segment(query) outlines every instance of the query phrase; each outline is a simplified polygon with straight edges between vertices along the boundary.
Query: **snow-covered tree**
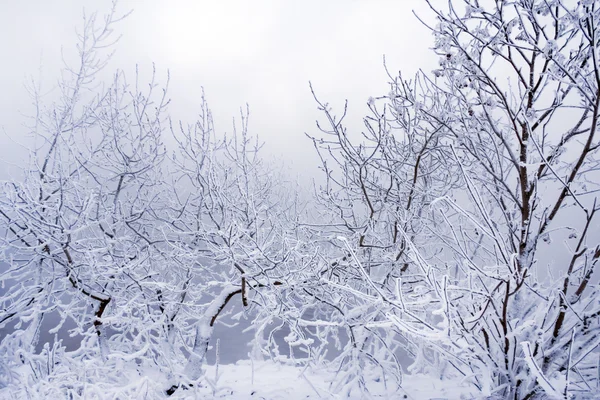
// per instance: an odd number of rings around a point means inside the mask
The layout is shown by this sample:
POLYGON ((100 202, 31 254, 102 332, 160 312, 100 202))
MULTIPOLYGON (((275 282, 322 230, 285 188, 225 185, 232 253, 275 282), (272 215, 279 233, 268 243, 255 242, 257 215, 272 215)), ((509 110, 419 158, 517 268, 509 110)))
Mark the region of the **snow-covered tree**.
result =
POLYGON ((280 316, 282 312, 269 310, 281 307, 280 296, 297 282, 306 280, 305 264, 297 258, 306 244, 295 235, 295 218, 300 204, 279 168, 262 160, 259 153, 260 143, 248 133, 248 111, 241 112, 239 132, 235 126, 232 136, 220 137, 215 133, 211 113, 203 99, 202 111, 198 123, 188 127, 181 126, 172 132, 177 144, 172 160, 173 170, 170 195, 172 199, 168 217, 169 235, 177 239, 170 242, 174 250, 173 261, 190 270, 190 280, 186 290, 188 294, 195 293, 196 301, 191 303, 201 304, 208 291, 215 294, 209 297, 209 305, 203 312, 192 306, 187 312, 204 314, 195 328, 195 353, 189 363, 187 375, 196 380, 200 375, 200 366, 211 337, 214 324, 219 314, 234 296, 252 312, 262 312, 264 316, 252 322, 258 327, 257 335, 262 335, 265 325, 280 316), (199 285, 200 290, 192 290, 190 286, 199 285))
MULTIPOLYGON (((102 78, 110 60, 114 26, 118 21, 115 2, 110 13, 103 18, 87 15, 78 41, 76 62, 65 64, 54 103, 32 91, 36 108, 32 126, 32 148, 21 178, 2 182, 0 216, 3 220, 2 259, 4 265, 0 279, 4 292, 0 302, 0 325, 7 333, 0 343, 0 388, 24 398, 29 394, 56 398, 86 396, 93 394, 131 396, 144 386, 154 392, 173 393, 181 386, 197 385, 215 322, 234 295, 252 312, 276 306, 278 297, 302 274, 302 263, 292 262, 301 243, 294 235, 294 215, 298 203, 279 175, 259 158, 259 143, 248 134, 246 113, 242 114, 241 130, 223 138, 216 133, 204 97, 197 122, 187 127, 173 123, 168 116, 167 85, 160 87, 153 71, 149 84, 142 84, 137 68, 134 82, 128 82, 123 72, 118 70, 107 84, 102 78), (79 345, 76 351, 66 352, 60 336, 51 344, 39 343, 40 334, 57 334, 65 324, 76 327, 67 332, 79 345), (58 320, 58 326, 49 326, 44 320, 58 320)), ((278 314, 264 314, 260 321, 263 325, 278 314)))
POLYGON ((1 301, 0 323, 13 331, 2 340, 1 349, 8 386, 51 396, 46 390, 57 390, 56 397, 78 394, 85 384, 104 377, 116 378, 116 364, 142 358, 159 358, 160 331, 165 323, 156 292, 163 285, 177 286, 179 277, 167 257, 168 242, 164 237, 157 215, 164 211, 163 169, 166 152, 162 138, 168 102, 165 89, 160 89, 153 79, 144 90, 136 75, 134 83, 129 83, 121 71, 117 71, 105 89, 101 76, 111 57, 106 50, 112 43, 113 26, 120 20, 114 3, 111 12, 102 19, 93 14, 85 17, 83 29, 79 34, 76 62, 65 65, 54 101, 50 103, 33 91, 36 110, 32 127, 33 143, 28 164, 23 170, 23 179, 4 182, 0 210, 4 225, 2 252, 7 268, 1 278, 6 290, 1 301), (63 324, 76 325, 68 334, 80 340, 79 350, 66 354, 59 341, 54 343, 52 353, 56 358, 38 373, 38 361, 46 358, 47 348, 39 354, 37 347, 44 319, 60 321, 45 333, 56 334, 63 324), (83 374, 85 360, 95 360, 99 365, 83 374), (70 372, 68 377, 56 371, 70 372))
POLYGON ((594 271, 599 259, 597 205, 600 98, 600 6, 594 1, 451 1, 441 5, 432 0, 427 2, 437 23, 431 27, 440 64, 431 74, 421 73, 412 81, 392 77, 389 94, 369 99, 370 116, 365 119, 366 131, 353 136, 327 106, 319 101, 327 123, 313 140, 322 158, 327 182, 318 195, 330 215, 327 233, 344 237, 329 260, 327 282, 345 313, 360 305, 364 311, 354 325, 369 330, 371 336, 362 336, 363 346, 371 342, 380 349, 403 346, 416 357, 411 370, 426 369, 440 377, 458 377, 473 383, 485 394, 517 399, 551 396, 588 396, 597 391, 600 326, 600 297, 594 271), (376 330, 391 338, 377 343, 376 330), (343 268, 335 259, 346 252, 343 268))
POLYGON ((302 203, 280 167, 267 164, 260 156, 260 142, 248 132, 248 111, 243 111, 231 134, 218 135, 203 94, 198 120, 190 125, 170 121, 166 81, 163 89, 154 71, 147 86, 137 71, 131 83, 120 70, 105 83, 117 14, 115 5, 106 17, 85 16, 74 62, 66 62, 52 103, 32 87, 34 103, 30 157, 19 178, 2 182, 0 217, 2 221, 0 325, 0 391, 21 398, 131 397, 139 394, 184 396, 208 381, 201 373, 215 324, 235 300, 245 309, 232 319, 248 317, 256 334, 255 354, 298 365, 333 365, 338 374, 329 391, 351 397, 371 395, 374 373, 388 392, 402 393, 403 371, 431 373, 434 378, 462 380, 487 396, 516 399, 592 397, 600 386, 600 294, 596 270, 600 256, 598 214, 600 86, 600 6, 594 1, 556 0, 466 0, 443 2, 425 0, 436 23, 431 25, 440 67, 409 80, 390 74, 389 93, 369 99, 363 132, 356 133, 345 126, 345 109, 340 117, 315 94, 324 121, 311 139, 322 162, 324 178, 312 204, 302 203), (78 349, 69 352, 58 337, 51 343, 39 343, 40 334, 59 334, 67 324, 78 349), (285 356, 274 333, 287 331, 285 356))

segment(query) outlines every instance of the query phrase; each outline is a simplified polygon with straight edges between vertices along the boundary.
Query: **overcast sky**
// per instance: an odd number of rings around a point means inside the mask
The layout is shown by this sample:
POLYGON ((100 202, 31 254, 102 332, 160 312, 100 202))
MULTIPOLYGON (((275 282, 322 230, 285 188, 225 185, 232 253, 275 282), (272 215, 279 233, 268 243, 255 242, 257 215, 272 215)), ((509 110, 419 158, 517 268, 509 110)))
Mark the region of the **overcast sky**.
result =
MULTIPOLYGON (((310 143, 304 136, 304 132, 316 132, 315 120, 320 117, 307 85, 310 80, 320 97, 340 111, 346 98, 350 103, 351 121, 360 129, 360 118, 365 112, 368 97, 387 93, 387 77, 381 60, 385 54, 390 71, 402 70, 408 77, 421 67, 428 71, 433 68, 435 57, 429 49, 433 42, 428 30, 413 16, 413 10, 427 17, 427 11, 421 0, 315 0, 305 1, 221 0, 217 1, 199 0, 121 0, 118 5, 121 12, 133 9, 133 14, 116 27, 122 35, 111 68, 123 68, 129 76, 138 63, 141 70, 149 71, 154 61, 162 79, 169 68, 171 75, 172 116, 189 120, 198 108, 200 88, 204 86, 219 131, 231 131, 231 118, 240 114, 238 109, 248 103, 251 111, 250 130, 267 143, 266 151, 282 157, 301 169, 314 164, 310 143)), ((76 27, 81 26, 82 10, 104 12, 110 7, 109 1, 73 0, 30 0, 3 2, 0 14, 2 61, 0 80, 0 124, 13 139, 24 133, 22 113, 31 114, 32 109, 23 84, 30 76, 41 77, 46 91, 54 88, 61 61, 61 46, 67 52, 73 51, 76 27)), ((0 155, 6 160, 17 163, 25 154, 3 134, 0 155)))

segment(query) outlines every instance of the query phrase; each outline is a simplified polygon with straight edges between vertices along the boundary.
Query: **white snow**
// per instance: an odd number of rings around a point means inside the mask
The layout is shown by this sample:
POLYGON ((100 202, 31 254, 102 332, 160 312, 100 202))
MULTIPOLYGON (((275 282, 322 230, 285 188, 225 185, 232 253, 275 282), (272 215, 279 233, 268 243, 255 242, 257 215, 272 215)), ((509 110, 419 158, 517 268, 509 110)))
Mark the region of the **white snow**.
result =
MULTIPOLYGON (((261 400, 342 399, 341 395, 331 394, 330 385, 335 378, 335 371, 312 369, 299 366, 277 364, 270 361, 253 361, 245 360, 231 365, 218 365, 218 379, 215 380, 216 366, 206 366, 204 376, 201 380, 201 386, 193 390, 179 390, 170 398, 179 399, 204 399, 261 400)), ((374 370, 372 374, 368 374, 367 386, 371 389, 373 398, 380 399, 407 399, 411 400, 432 399, 449 399, 472 398, 476 395, 475 390, 457 380, 440 381, 425 375, 404 375, 402 388, 390 387, 386 390, 385 385, 374 370)), ((355 397, 349 397, 359 399, 363 397, 357 392, 355 397)))

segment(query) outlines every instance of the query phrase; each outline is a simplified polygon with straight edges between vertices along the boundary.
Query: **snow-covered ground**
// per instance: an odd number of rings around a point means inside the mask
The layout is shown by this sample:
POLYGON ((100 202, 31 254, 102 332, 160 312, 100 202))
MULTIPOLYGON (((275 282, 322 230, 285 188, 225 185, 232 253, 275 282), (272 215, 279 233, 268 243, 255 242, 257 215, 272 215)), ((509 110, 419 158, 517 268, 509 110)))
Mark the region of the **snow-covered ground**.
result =
MULTIPOLYGON (((243 400, 273 400, 367 398, 354 390, 348 397, 332 393, 333 389, 331 383, 334 377, 334 373, 330 371, 319 371, 278 364, 268 361, 241 361, 235 364, 223 365, 218 366, 218 379, 216 366, 206 366, 205 381, 210 384, 194 390, 178 390, 173 397, 179 399, 205 399, 209 398, 243 400)), ((476 397, 475 393, 470 390, 468 386, 455 381, 439 381, 423 375, 405 375, 403 381, 402 388, 392 387, 386 387, 385 383, 375 378, 366 383, 370 390, 373 399, 410 399, 414 400, 429 399, 449 399, 472 398, 476 397)))
POLYGON ((180 387, 168 396, 166 391, 172 383, 166 376, 153 368, 142 370, 131 363, 117 363, 110 366, 99 366, 89 369, 95 361, 91 360, 88 365, 82 364, 80 369, 65 369, 59 366, 47 377, 41 370, 32 375, 32 370, 26 364, 19 368, 19 378, 14 378, 11 385, 3 385, 0 379, 0 399, 27 399, 38 400, 53 399, 118 400, 141 399, 149 400, 160 399, 191 399, 214 400, 218 399, 245 400, 303 400, 382 399, 437 400, 480 399, 486 397, 459 380, 444 381, 424 375, 404 375, 401 388, 382 380, 377 371, 363 371, 365 390, 359 390, 358 381, 350 379, 347 385, 340 385, 340 376, 336 376, 335 371, 314 369, 265 361, 254 361, 246 360, 230 364, 204 366, 202 376, 190 387, 180 387))

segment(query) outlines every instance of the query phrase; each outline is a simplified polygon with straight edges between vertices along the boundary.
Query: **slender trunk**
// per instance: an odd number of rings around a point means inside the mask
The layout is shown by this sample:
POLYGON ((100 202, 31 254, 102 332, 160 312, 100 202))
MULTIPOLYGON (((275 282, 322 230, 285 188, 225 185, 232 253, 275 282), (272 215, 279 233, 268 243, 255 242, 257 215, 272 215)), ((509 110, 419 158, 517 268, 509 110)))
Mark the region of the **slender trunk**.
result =
POLYGON ((201 375, 202 367, 208 348, 209 343, 213 332, 213 328, 210 323, 210 319, 205 316, 203 316, 196 326, 196 332, 195 339, 192 351, 188 360, 188 364, 185 368, 185 375, 192 381, 197 380, 201 375))

